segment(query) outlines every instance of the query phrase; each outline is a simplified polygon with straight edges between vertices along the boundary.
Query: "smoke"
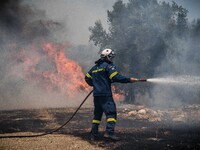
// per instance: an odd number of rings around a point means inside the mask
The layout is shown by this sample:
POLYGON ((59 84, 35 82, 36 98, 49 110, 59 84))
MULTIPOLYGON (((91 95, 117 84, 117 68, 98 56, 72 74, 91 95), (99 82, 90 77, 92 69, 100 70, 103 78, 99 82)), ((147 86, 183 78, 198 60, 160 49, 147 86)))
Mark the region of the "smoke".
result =
MULTIPOLYGON (((199 76, 199 70, 199 37, 193 37, 191 33, 191 24, 188 20, 184 18, 184 9, 174 4, 173 6, 165 3, 163 4, 159 3, 155 0, 145 0, 141 1, 137 0, 132 0, 124 5, 119 1, 114 7, 114 10, 109 12, 109 19, 111 27, 111 33, 107 33, 110 43, 102 43, 108 45, 110 44, 112 48, 117 50, 116 59, 120 69, 125 74, 129 76, 144 77, 144 76, 149 77, 162 78, 182 76, 199 76)), ((135 85, 134 90, 129 87, 125 89, 130 91, 128 94, 135 93, 136 102, 141 103, 140 99, 144 99, 142 104, 148 104, 152 106, 179 106, 185 103, 194 103, 199 101, 199 89, 192 86, 188 86, 186 87, 182 85, 171 86, 149 84, 135 85), (144 89, 150 90, 142 98, 141 93, 144 93, 144 89)), ((132 99, 132 96, 127 96, 127 100, 132 99)))
MULTIPOLYGON (((130 23, 134 24, 137 31, 138 22, 142 22, 142 29, 138 30, 142 32, 135 35, 134 32, 130 36, 130 38, 126 37, 124 41, 120 39, 120 35, 116 37, 118 41, 114 41, 124 48, 123 45, 131 42, 135 37, 135 43, 137 51, 144 56, 140 59, 147 62, 138 62, 135 67, 136 72, 131 72, 131 75, 153 77, 161 77, 189 75, 194 76, 198 76, 199 72, 199 62, 198 64, 199 54, 198 48, 194 47, 196 39, 184 33, 183 38, 170 31, 168 24, 171 16, 168 6, 163 8, 156 6, 154 2, 149 2, 149 7, 144 7, 142 11, 143 16, 138 13, 137 17, 142 20, 135 22, 131 22, 131 18, 126 22, 124 18, 129 15, 123 14, 123 19, 122 27, 126 30, 130 23), (145 64, 149 68, 155 68, 150 75, 143 72, 145 64), (166 36, 170 36, 172 38, 165 40, 166 36), (151 60, 149 60, 149 55, 152 55, 151 60)), ((94 24, 95 20, 100 20, 107 31, 109 27, 107 23, 107 10, 111 10, 113 5, 116 0, 112 0, 108 2, 96 1, 89 0, 77 1, 78 0, 72 1, 66 0, 57 2, 53 1, 34 2, 34 5, 41 9, 45 10, 47 17, 56 20, 62 21, 65 26, 65 33, 69 35, 62 34, 58 34, 57 39, 70 41, 73 46, 68 51, 69 56, 81 64, 86 72, 97 57, 98 48, 96 48, 90 43, 88 43, 88 38, 91 33, 89 33, 88 27, 94 24)), ((143 104, 148 104, 154 106, 160 105, 161 106, 172 106, 176 105, 179 106, 185 103, 194 103, 198 101, 199 92, 198 88, 194 88, 193 86, 188 87, 180 86, 164 86, 152 84, 150 93, 146 93, 143 97, 136 95, 136 102, 138 102, 142 99, 146 99, 143 104)), ((134 54, 131 54, 131 57, 128 56, 123 59, 124 62, 131 62, 134 54)), ((122 61, 121 55, 118 55, 116 59, 122 61)), ((128 0, 124 0, 123 3, 128 3, 128 0)))
POLYGON ((11 0, 1 1, 0 14, 0 31, 1 35, 0 48, 0 76, 1 80, 0 85, 0 110, 11 109, 30 108, 53 107, 73 106, 80 102, 79 97, 83 97, 85 94, 81 89, 85 89, 85 84, 81 82, 83 79, 83 75, 81 69, 77 63, 65 56, 65 53, 69 47, 68 41, 67 43, 67 35, 65 39, 61 39, 59 35, 62 33, 68 33, 65 27, 65 22, 59 19, 49 18, 46 14, 45 10, 40 9, 33 5, 24 1, 19 0, 13 1, 11 0), (76 93, 76 98, 68 94, 72 93, 79 88, 80 92, 76 93), (65 64, 70 63, 72 68, 68 68, 67 72, 65 64), (72 76, 72 74, 77 74, 77 76, 72 76), (75 87, 71 88, 72 84, 75 87), (73 84, 76 82, 77 86, 73 84), (70 81, 74 79, 74 82, 70 81))
MULTIPOLYGON (((99 49, 89 42, 89 37, 90 33, 88 29, 97 19, 101 20, 105 28, 108 29, 108 26, 106 17, 108 9, 112 8, 113 3, 117 0, 105 1, 97 0, 99 1, 86 0, 80 1, 76 0, 72 1, 68 0, 57 0, 59 1, 49 0, 39 1, 31 0, 27 1, 23 0, 18 0, 14 1, 10 0, 1 0, 0 15, 0 31, 1 35, 0 48, 0 75, 1 79, 0 86, 0 109, 40 108, 41 107, 56 107, 71 106, 79 104, 80 100, 87 93, 79 91, 74 98, 64 94, 63 95, 65 89, 67 94, 71 92, 65 88, 72 84, 66 76, 67 73, 60 75, 58 69, 58 64, 55 63, 57 57, 51 57, 44 45, 51 43, 50 45, 54 43, 56 51, 53 51, 56 55, 60 57, 65 53, 64 61, 59 63, 66 63, 67 60, 81 66, 83 70, 79 74, 86 73, 91 66, 98 57, 98 53, 99 49), (57 79, 65 81, 64 84, 57 79), (52 81, 50 82, 50 76, 52 81)), ((80 89, 82 89, 82 83, 79 83, 80 89)))
MULTIPOLYGON (((155 77, 163 77, 167 79, 167 78, 171 76, 175 79, 180 76, 190 76, 192 81, 194 75, 195 76, 199 76, 200 71, 199 68, 199 61, 200 57, 198 48, 195 48, 194 44, 197 39, 192 37, 188 35, 184 35, 186 38, 183 39, 179 37, 175 36, 169 44, 168 42, 168 47, 167 54, 165 58, 157 69, 155 73, 155 77), (175 50, 174 52, 172 51, 175 50)), ((189 79, 186 78, 184 79, 191 83, 188 85, 181 85, 181 83, 174 85, 155 85, 155 86, 152 91, 152 94, 155 100, 153 105, 170 106, 168 107, 177 106, 181 106, 185 104, 190 104, 199 103, 199 92, 200 94, 199 87, 200 85, 196 83, 192 83, 189 79)))
MULTIPOLYGON (((189 82, 191 81, 183 76, 190 76, 192 81, 193 76, 199 76, 200 71, 199 68, 199 61, 200 55, 199 50, 199 46, 197 46, 197 41, 199 41, 199 37, 193 37, 190 30, 184 33, 184 30, 181 36, 175 32, 171 32, 170 39, 167 39, 164 41, 165 45, 165 57, 159 60, 160 64, 156 68, 153 76, 156 78, 162 77, 164 79, 169 77, 175 80, 178 77, 182 77, 189 82)), ((181 106, 187 104, 192 104, 199 103, 199 85, 194 84, 196 83, 186 85, 179 83, 173 85, 163 84, 164 85, 158 84, 152 84, 153 87, 151 91, 151 96, 150 105, 155 106, 170 107, 181 106)), ((162 29, 164 29, 164 33, 170 33, 169 28, 163 24, 164 25, 160 24, 162 29)), ((189 30, 191 28, 191 23, 187 22, 189 30)), ((154 20, 155 22, 159 22, 161 20, 154 20)), ((177 80, 178 83, 183 81, 177 80)), ((159 47, 154 48, 159 50, 159 47)))
POLYGON ((112 8, 113 3, 117 0, 104 1, 98 0, 95 1, 91 0, 72 0, 74 1, 68 0, 60 0, 56 1, 52 0, 37 1, 31 0, 33 1, 27 1, 28 4, 37 7, 37 8, 45 11, 47 17, 53 19, 51 20, 55 20, 62 21, 65 25, 65 32, 63 32, 57 36, 57 39, 61 40, 65 40, 69 41, 73 45, 83 45, 88 44, 89 37, 90 33, 88 29, 89 26, 93 25, 96 20, 101 20, 105 28, 108 28, 107 22, 106 17, 107 19, 107 10, 111 8, 112 8))
MULTIPOLYGON (((23 5, 22 1, 18 0, 14 1, 10 0, 9 1, 5 0, 6 1, 1 1, 0 14, 0 30, 1 34, 0 49, 0 76, 1 80, 0 87, 0 102, 1 104, 0 109, 29 108, 33 106, 36 107, 45 106, 48 104, 49 96, 45 95, 45 91, 37 87, 33 82, 29 82, 26 77, 22 60, 18 58, 21 52, 23 48, 30 57, 35 57, 36 53, 32 48, 32 43, 39 44, 41 39, 46 39, 50 40, 51 30, 57 30, 63 26, 59 23, 51 20, 47 20, 43 11, 39 10, 32 10, 28 5, 23 5)), ((59 99, 55 93, 51 94, 52 98, 59 99)))
MULTIPOLYGON (((182 1, 178 0, 173 0, 178 4, 183 6, 183 7, 188 9, 189 13, 188 12, 188 17, 189 21, 193 21, 195 19, 199 18, 200 10, 199 11, 200 1, 198 0, 192 0, 188 1, 180 0, 182 1)), ((161 2, 163 1, 171 3, 173 1, 171 0, 157 0, 161 2)))
MULTIPOLYGON (((97 52, 100 50, 92 44, 88 42, 90 33, 88 29, 96 20, 100 20, 106 30, 108 30, 107 17, 107 10, 111 10, 113 5, 116 0, 106 1, 96 0, 98 1, 86 0, 79 1, 61 0, 56 1, 52 0, 36 1, 32 0, 28 1, 14 0, 5 0, 1 1, 0 14, 0 31, 1 35, 0 46, 0 75, 1 79, 0 86, 0 100, 1 104, 0 109, 28 108, 33 107, 55 107, 73 104, 77 104, 78 100, 74 98, 70 98, 70 102, 66 101, 66 95, 61 94, 54 83, 54 89, 49 92, 43 89, 42 85, 38 84, 41 80, 30 80, 31 74, 28 74, 28 80, 24 68, 32 71, 35 69, 40 72, 47 71, 56 70, 56 66, 54 62, 48 58, 46 53, 41 50, 44 41, 49 41, 57 43, 64 43, 64 52, 69 58, 79 63, 82 67, 85 74, 98 57, 97 52), (24 66, 24 62, 29 63, 29 67, 24 66), (39 54, 40 61, 37 59, 39 54), (31 59, 31 65, 29 61, 31 59)), ((192 75, 197 76, 199 73, 198 66, 199 55, 198 48, 194 47, 194 40, 188 35, 184 40, 174 35, 172 40, 164 41, 165 47, 160 47, 162 41, 157 33, 161 32, 165 33, 169 32, 165 20, 160 18, 160 13, 165 14, 152 6, 144 10, 147 18, 141 18, 149 21, 143 31, 150 30, 155 36, 142 32, 138 34, 134 44, 137 45, 138 51, 142 49, 144 53, 143 60, 147 61, 143 64, 148 64, 148 54, 154 52, 154 60, 150 65, 158 64, 156 69, 153 73, 154 77, 161 77, 169 75, 192 75), (161 48, 164 48, 163 57, 166 53, 166 58, 161 57, 157 58, 157 54, 161 48), (156 9, 157 13, 153 13, 156 9)), ((198 89, 187 89, 180 87, 162 87, 154 85, 151 92, 139 99, 145 99, 144 103, 150 103, 150 105, 162 104, 169 102, 167 105, 172 105, 175 103, 181 103, 188 99, 192 102, 197 97, 198 89)), ((146 75, 139 70, 142 66, 136 66, 135 70, 138 70, 137 75, 146 75)), ((32 74, 36 79, 40 76, 37 74, 32 74)), ((127 27, 128 22, 124 22, 123 27, 127 27)), ((126 61, 131 61, 132 57, 128 58, 126 61)), ((78 97, 82 97, 83 93, 78 97)), ((129 2, 126 0, 125 3, 129 2)))
MULTIPOLYGON (((72 0, 74 1, 68 0, 58 0, 56 1, 52 0, 36 1, 33 0, 29 1, 24 1, 24 3, 37 8, 45 12, 47 18, 60 22, 62 22, 63 26, 61 30, 54 32, 54 36, 56 40, 60 42, 64 41, 68 41, 71 47, 66 50, 68 56, 79 63, 83 67, 85 74, 91 66, 99 57, 98 54, 99 48, 94 46, 92 42, 89 42, 90 33, 88 29, 91 25, 93 25, 96 20, 101 20, 102 23, 105 29, 108 30, 107 15, 107 10, 111 9, 113 5, 116 0, 103 1, 99 0, 94 1, 92 0, 72 0)), ((129 0, 124 0, 127 1, 129 0)))
MULTIPOLYGON (((156 55, 157 51, 164 51, 164 57, 159 58, 152 63, 157 65, 152 76, 156 79, 162 78, 168 82, 168 78, 170 78, 177 82, 183 82, 176 78, 182 77, 189 83, 186 85, 179 83, 171 85, 169 84, 154 84, 150 83, 152 87, 150 93, 150 97, 144 96, 146 100, 146 104, 153 106, 171 107, 180 106, 187 104, 192 104, 199 103, 199 92, 200 94, 199 88, 199 84, 189 82, 196 76, 198 77, 200 73, 199 67, 200 53, 198 44, 197 44, 199 40, 199 36, 193 36, 191 33, 192 25, 191 27, 191 22, 188 21, 187 24, 189 29, 186 32, 182 31, 181 35, 176 32, 171 32, 169 27, 167 27, 167 22, 160 22, 162 18, 156 17, 155 13, 150 13, 153 8, 154 7, 150 7, 150 10, 146 9, 148 15, 149 13, 149 18, 153 18, 153 20, 157 24, 153 27, 156 33, 163 33, 164 35, 169 34, 170 38, 162 38, 166 40, 164 40, 165 47, 162 48, 155 46, 154 51, 150 51, 156 55), (187 78, 187 76, 191 77, 191 80, 187 78), (151 15, 154 14, 155 16, 151 15)), ((166 11, 160 10, 159 14, 166 14, 166 18, 168 17, 167 14, 170 12, 166 11)), ((151 38, 150 43, 154 43, 154 38, 151 38)), ((150 25, 153 23, 149 21, 148 24, 150 25)), ((144 45, 151 47, 152 46, 147 44, 144 45)), ((158 55, 159 57, 159 52, 158 55)))

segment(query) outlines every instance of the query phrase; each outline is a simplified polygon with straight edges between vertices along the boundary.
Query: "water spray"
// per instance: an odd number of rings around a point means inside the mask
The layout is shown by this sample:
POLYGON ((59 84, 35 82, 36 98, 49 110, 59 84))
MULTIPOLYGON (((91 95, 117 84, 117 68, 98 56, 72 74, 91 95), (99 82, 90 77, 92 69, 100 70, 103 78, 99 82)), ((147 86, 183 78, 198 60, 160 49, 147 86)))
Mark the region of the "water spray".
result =
POLYGON ((172 76, 159 78, 153 78, 147 79, 147 82, 151 82, 156 84, 160 84, 175 85, 193 86, 200 86, 200 77, 198 76, 194 76, 184 75, 182 76, 174 76, 176 77, 172 76))
POLYGON ((187 75, 184 75, 180 76, 172 76, 166 77, 150 78, 149 79, 143 78, 139 79, 135 82, 148 82, 156 84, 174 85, 178 85, 191 86, 200 86, 200 77, 198 76, 191 76, 187 75))

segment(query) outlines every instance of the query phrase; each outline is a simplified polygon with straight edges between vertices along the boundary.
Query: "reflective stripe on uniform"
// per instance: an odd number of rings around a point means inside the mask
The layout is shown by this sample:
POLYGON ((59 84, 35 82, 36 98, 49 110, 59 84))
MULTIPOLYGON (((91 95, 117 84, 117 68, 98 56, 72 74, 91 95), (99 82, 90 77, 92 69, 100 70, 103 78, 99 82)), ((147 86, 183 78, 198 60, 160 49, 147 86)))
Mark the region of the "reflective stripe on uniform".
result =
POLYGON ((99 68, 101 69, 93 70, 92 73, 96 73, 101 71, 105 71, 105 68, 99 68))
POLYGON ((112 73, 109 77, 111 79, 116 75, 119 73, 116 71, 112 73))
POLYGON ((91 75, 88 73, 86 75, 87 77, 92 79, 91 75))
POLYGON ((109 118, 108 117, 107 122, 116 122, 116 119, 114 118, 109 118))
POLYGON ((93 120, 92 123, 100 124, 100 121, 98 120, 93 120))

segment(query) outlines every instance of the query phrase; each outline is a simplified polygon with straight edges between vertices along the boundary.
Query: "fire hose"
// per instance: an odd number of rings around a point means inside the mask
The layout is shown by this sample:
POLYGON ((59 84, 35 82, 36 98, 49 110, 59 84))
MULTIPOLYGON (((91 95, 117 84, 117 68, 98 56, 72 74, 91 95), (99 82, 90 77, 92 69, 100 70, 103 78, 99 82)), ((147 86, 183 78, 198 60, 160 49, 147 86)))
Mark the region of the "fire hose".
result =
POLYGON ((88 95, 87 95, 79 106, 69 119, 62 125, 59 127, 51 131, 39 134, 31 135, 18 135, 4 136, 0 136, 0 138, 23 138, 38 137, 48 135, 53 133, 59 130, 69 123, 77 113, 78 111, 82 106, 91 94, 93 91, 94 90, 90 91, 88 95))
MULTIPOLYGON (((59 130, 69 123, 77 113, 82 106, 91 94, 93 91, 92 89, 84 99, 77 109, 76 110, 68 120, 63 124, 59 127, 51 131, 39 134, 31 135, 16 135, 4 136, 0 136, 0 138, 23 138, 38 137, 48 135, 53 133, 59 130)), ((147 79, 141 78, 143 79, 139 79, 135 82, 147 82, 147 79)))

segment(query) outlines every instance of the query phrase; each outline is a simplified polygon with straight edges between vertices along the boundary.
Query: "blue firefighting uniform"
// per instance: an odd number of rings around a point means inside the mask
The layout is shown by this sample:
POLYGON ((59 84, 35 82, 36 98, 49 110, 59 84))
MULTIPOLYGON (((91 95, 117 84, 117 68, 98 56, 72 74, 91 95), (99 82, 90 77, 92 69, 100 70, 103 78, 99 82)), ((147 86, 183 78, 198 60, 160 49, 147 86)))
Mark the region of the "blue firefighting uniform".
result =
POLYGON ((94 106, 94 117, 92 123, 93 123, 92 130, 92 134, 97 135, 98 133, 98 126, 100 123, 103 113, 104 112, 106 116, 107 121, 106 128, 106 132, 109 134, 114 134, 114 130, 117 117, 116 108, 116 106, 112 96, 111 85, 111 83, 116 82, 124 83, 128 83, 130 82, 130 78, 125 77, 119 74, 117 70, 116 71, 116 66, 112 63, 106 60, 99 59, 96 63, 96 65, 92 67, 85 77, 86 82, 91 86, 93 86, 94 106))

